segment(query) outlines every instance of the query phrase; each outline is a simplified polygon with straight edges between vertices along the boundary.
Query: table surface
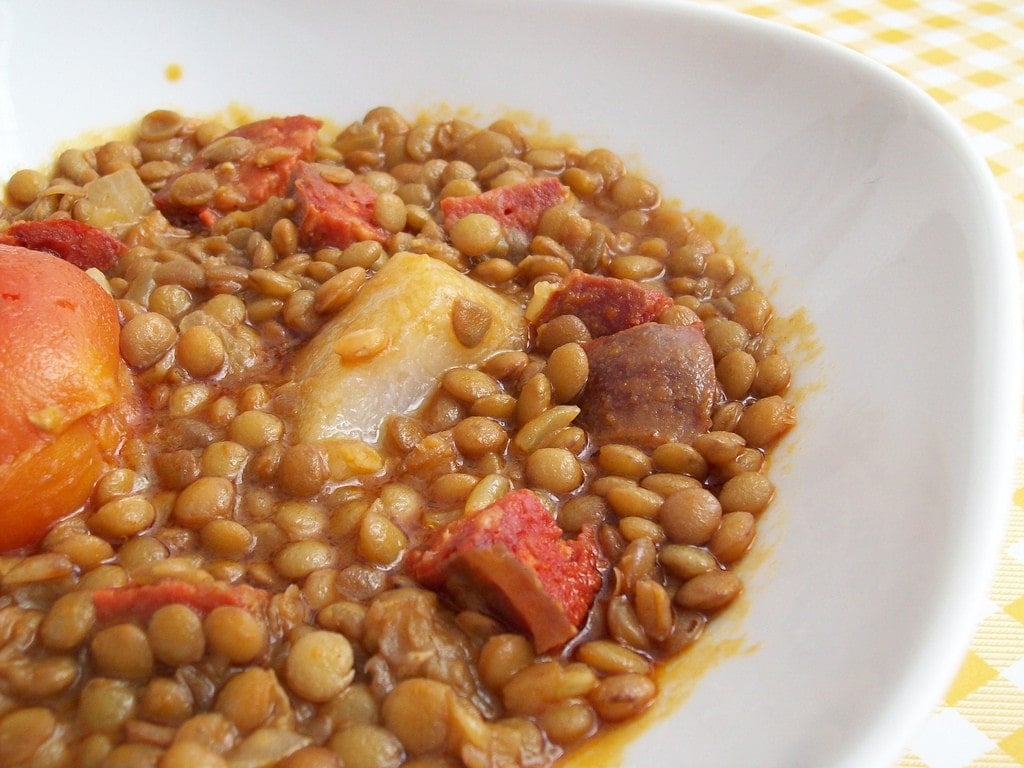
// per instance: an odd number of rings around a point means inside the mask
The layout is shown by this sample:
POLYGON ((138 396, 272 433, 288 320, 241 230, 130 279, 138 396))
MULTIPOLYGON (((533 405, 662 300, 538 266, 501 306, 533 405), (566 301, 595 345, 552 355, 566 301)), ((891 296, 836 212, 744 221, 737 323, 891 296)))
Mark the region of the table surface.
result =
MULTIPOLYGON (((1019 262, 1024 269, 1024 4, 1018 0, 899 0, 711 0, 714 4, 808 31, 859 52, 893 69, 929 94, 963 125, 977 150, 985 158, 1002 192, 1014 233, 1019 262)), ((1006 498, 1009 520, 997 570, 980 623, 959 672, 949 690, 908 745, 897 768, 973 768, 1024 765, 1024 423, 1022 419, 1012 493, 1006 498)))

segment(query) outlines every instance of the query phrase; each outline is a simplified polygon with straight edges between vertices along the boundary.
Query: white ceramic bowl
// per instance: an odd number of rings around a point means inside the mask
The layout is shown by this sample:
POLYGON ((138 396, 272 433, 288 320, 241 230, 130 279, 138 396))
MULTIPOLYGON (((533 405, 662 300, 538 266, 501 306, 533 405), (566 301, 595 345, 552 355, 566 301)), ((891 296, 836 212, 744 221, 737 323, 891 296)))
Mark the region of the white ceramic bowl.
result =
POLYGON ((592 759, 594 765, 863 768, 895 761, 914 728, 937 702, 961 659, 994 561, 1009 484, 1020 346, 1011 239, 992 181, 961 132, 934 103, 885 68, 807 35, 713 8, 658 2, 438 2, 197 2, 130 4, 111 1, 0 3, 0 174, 49 159, 60 141, 138 118, 154 107, 209 114, 236 103, 261 114, 307 112, 346 123, 381 103, 411 114, 446 103, 486 119, 512 110, 545 121, 553 132, 574 134, 584 146, 607 145, 647 172, 669 194, 737 225, 760 256, 755 264, 780 313, 807 318, 812 344, 796 349, 800 425, 774 464, 779 498, 763 521, 744 604, 718 621, 697 652, 673 669, 665 704, 633 737, 621 758, 616 751, 592 759), (709 668, 705 656, 734 649, 709 668), (166 76, 170 65, 181 67, 179 80, 166 76))

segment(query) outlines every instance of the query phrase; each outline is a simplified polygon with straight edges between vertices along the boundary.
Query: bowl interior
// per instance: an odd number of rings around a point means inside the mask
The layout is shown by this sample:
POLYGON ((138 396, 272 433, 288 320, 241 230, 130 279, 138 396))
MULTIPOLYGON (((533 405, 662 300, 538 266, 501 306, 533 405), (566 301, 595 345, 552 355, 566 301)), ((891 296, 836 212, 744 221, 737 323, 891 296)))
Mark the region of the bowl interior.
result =
POLYGON ((806 35, 715 9, 666 3, 524 1, 512 8, 476 2, 220 3, 181 2, 127 7, 113 2, 0 4, 0 27, 15 32, 0 44, 0 175, 50 159, 59 142, 133 120, 157 106, 210 114, 235 103, 258 114, 306 112, 344 123, 383 103, 411 115, 447 104, 482 120, 511 112, 577 138, 581 145, 611 147, 687 206, 710 211, 739 229, 754 252, 754 271, 793 329, 800 425, 773 461, 778 498, 763 522, 743 607, 724 617, 702 643, 722 646, 738 638, 743 649, 709 668, 684 658, 666 686, 687 688, 628 750, 627 764, 677 765, 681 747, 694 766, 869 766, 895 758, 913 726, 934 706, 960 659, 993 562, 1008 485, 1019 351, 1011 242, 990 178, 962 135, 933 103, 883 68, 806 35), (118 20, 133 14, 132 34, 101 45, 81 31, 118 20))

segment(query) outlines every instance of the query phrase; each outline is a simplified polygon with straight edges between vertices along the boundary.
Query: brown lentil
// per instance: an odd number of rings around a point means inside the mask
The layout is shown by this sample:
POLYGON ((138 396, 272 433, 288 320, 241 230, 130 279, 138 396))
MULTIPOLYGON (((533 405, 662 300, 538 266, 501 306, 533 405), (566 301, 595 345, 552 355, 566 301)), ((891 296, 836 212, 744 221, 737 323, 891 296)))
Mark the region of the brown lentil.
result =
POLYGON ((755 471, 745 471, 735 475, 724 483, 718 497, 724 512, 745 511, 755 514, 762 512, 770 502, 774 494, 774 487, 768 478, 762 473, 755 471))
POLYGON ((343 635, 333 632, 315 630, 304 635, 297 640, 289 651, 284 667, 286 682, 295 693, 309 701, 317 703, 325 702, 339 695, 350 682, 353 676, 353 651, 350 643, 343 635))
POLYGON ((154 659, 145 632, 136 625, 123 623, 101 629, 93 637, 90 644, 90 652, 94 663, 101 674, 124 679, 145 679, 151 675, 154 667, 154 659))
POLYGON ((793 406, 779 395, 773 395, 752 403, 743 412, 736 426, 737 432, 750 446, 764 448, 773 444, 794 425, 795 419, 793 406))
POLYGON ((742 590, 742 585, 738 577, 730 571, 714 569, 697 575, 680 586, 674 598, 676 604, 684 608, 707 612, 713 612, 719 610, 735 599, 742 590))
POLYGON ((565 448, 539 448, 529 455, 526 464, 526 477, 531 484, 558 494, 563 494, 574 490, 580 486, 584 479, 583 469, 575 456, 565 448))
POLYGON ((719 526, 722 518, 722 508, 718 499, 709 491, 703 488, 684 488, 672 494, 665 499, 660 511, 659 520, 667 536, 674 544, 706 544, 719 526))
POLYGON ((742 558, 749 549, 755 536, 756 524, 754 517, 750 512, 742 511, 735 511, 722 514, 720 526, 711 537, 708 543, 708 548, 722 564, 730 564, 742 558))
POLYGON ((147 368, 153 365, 171 349, 177 338, 177 332, 170 320, 163 316, 154 312, 144 312, 133 317, 122 327, 120 338, 121 353, 128 364, 138 368, 147 368))
POLYGON ((205 638, 210 650, 223 656, 233 664, 243 664, 251 662, 265 651, 268 640, 268 631, 264 622, 245 609, 232 606, 220 606, 212 610, 203 621, 203 629, 205 638))
POLYGON ((148 642, 157 661, 175 667, 198 662, 203 656, 206 647, 201 618, 192 609, 180 604, 170 604, 157 609, 150 618, 147 629, 148 642))
POLYGON ((627 673, 608 677, 600 681, 594 691, 590 694, 589 699, 595 710, 604 720, 614 722, 633 717, 637 715, 649 706, 657 692, 654 682, 648 677, 641 674, 627 673))

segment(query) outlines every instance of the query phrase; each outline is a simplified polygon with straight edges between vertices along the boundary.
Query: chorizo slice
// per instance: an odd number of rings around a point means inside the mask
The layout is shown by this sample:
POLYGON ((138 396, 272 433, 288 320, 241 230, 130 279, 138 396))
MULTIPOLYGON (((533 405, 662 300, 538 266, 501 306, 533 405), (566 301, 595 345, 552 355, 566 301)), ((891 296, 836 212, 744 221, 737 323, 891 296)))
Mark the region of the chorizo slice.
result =
POLYGON ((579 270, 572 270, 560 285, 540 284, 536 300, 542 303, 532 323, 538 326, 561 315, 574 315, 584 322, 592 337, 604 336, 648 322, 656 321, 661 313, 673 305, 672 299, 660 291, 646 287, 635 281, 585 273, 579 270))
POLYGON ((366 183, 357 179, 342 185, 332 183, 323 178, 314 164, 302 162, 295 167, 292 179, 292 196, 296 204, 293 219, 296 223, 301 244, 308 248, 334 247, 344 248, 357 241, 372 240, 385 243, 390 233, 375 222, 374 212, 378 194, 366 183))
POLYGON ((498 187, 476 195, 443 198, 440 202, 446 230, 450 229, 459 219, 471 213, 484 213, 490 215, 506 230, 517 230, 529 234, 533 234, 544 211, 563 201, 566 196, 566 189, 556 177, 540 177, 514 184, 498 187))
POLYGON ((177 223, 211 225, 223 214, 236 210, 250 210, 265 202, 271 197, 285 195, 293 169, 301 161, 314 160, 320 121, 304 115, 270 118, 249 123, 229 132, 219 139, 242 139, 244 150, 227 162, 213 153, 199 152, 185 169, 169 178, 163 187, 154 195, 153 202, 168 218, 177 223), (213 170, 218 185, 208 196, 186 201, 175 193, 175 182, 186 174, 213 170))
POLYGON ((126 248, 118 239, 101 229, 70 218, 16 221, 0 236, 0 243, 50 253, 82 269, 96 268, 103 270, 113 267, 126 248))
POLYGON ((602 560, 592 527, 586 529, 574 540, 564 539, 560 528, 536 495, 527 488, 506 494, 494 504, 462 518, 435 533, 421 548, 411 551, 405 562, 411 574, 428 588, 443 589, 461 606, 494 614, 532 635, 537 652, 546 652, 563 645, 578 633, 602 584, 602 560))
POLYGON ((123 586, 99 588, 93 592, 92 599, 98 619, 103 622, 136 618, 146 620, 159 608, 172 604, 185 604, 203 616, 219 606, 241 607, 257 615, 265 611, 270 595, 266 591, 242 584, 230 584, 223 582, 192 582, 170 579, 151 584, 132 584, 123 586))

